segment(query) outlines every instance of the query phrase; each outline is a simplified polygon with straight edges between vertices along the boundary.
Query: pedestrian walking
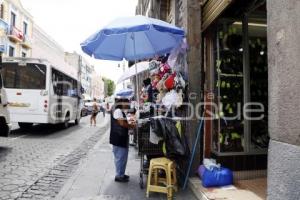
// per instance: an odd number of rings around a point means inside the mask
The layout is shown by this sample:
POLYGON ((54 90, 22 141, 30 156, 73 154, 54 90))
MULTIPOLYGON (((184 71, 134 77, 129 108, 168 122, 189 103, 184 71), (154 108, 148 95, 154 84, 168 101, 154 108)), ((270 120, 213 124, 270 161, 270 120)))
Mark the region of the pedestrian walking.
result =
POLYGON ((115 100, 115 105, 112 107, 111 112, 111 123, 110 138, 110 142, 113 146, 113 152, 115 164, 116 172, 115 181, 118 182, 128 182, 129 180, 129 176, 125 174, 127 164, 129 147, 129 134, 128 132, 130 128, 134 128, 136 126, 133 123, 129 124, 126 117, 125 111, 130 108, 129 104, 129 100, 124 98, 119 98, 115 100))
POLYGON ((106 104, 106 110, 109 114, 110 110, 110 106, 108 102, 106 104))
POLYGON ((94 101, 92 105, 92 112, 90 120, 90 124, 92 127, 93 123, 94 121, 94 126, 96 126, 96 119, 98 112, 99 112, 97 103, 95 98, 94 97, 94 101))
POLYGON ((103 117, 105 117, 105 113, 106 111, 104 107, 102 105, 100 108, 103 113, 103 117))

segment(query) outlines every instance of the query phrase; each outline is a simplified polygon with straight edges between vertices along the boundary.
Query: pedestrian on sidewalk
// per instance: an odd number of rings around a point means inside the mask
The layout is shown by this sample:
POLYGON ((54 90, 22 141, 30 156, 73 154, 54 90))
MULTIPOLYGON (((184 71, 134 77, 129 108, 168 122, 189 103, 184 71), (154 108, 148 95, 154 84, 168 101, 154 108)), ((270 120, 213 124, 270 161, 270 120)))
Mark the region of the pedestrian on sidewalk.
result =
POLYGON ((96 119, 98 112, 99 112, 97 103, 95 98, 94 97, 94 101, 92 105, 92 112, 90 120, 90 123, 91 127, 94 121, 94 126, 96 126, 96 119))
POLYGON ((115 105, 112 107, 111 112, 111 123, 110 138, 110 142, 113 146, 113 152, 115 164, 116 172, 115 181, 118 182, 128 182, 129 180, 129 176, 125 174, 127 164, 129 147, 129 134, 128 132, 130 128, 134 128, 136 124, 129 124, 127 120, 125 112, 130 108, 129 101, 128 99, 124 98, 116 98, 115 101, 115 105))
POLYGON ((106 104, 106 112, 109 113, 110 113, 110 106, 108 102, 106 104))
POLYGON ((103 117, 105 117, 105 114, 106 110, 104 106, 105 105, 100 105, 100 111, 103 112, 103 117))

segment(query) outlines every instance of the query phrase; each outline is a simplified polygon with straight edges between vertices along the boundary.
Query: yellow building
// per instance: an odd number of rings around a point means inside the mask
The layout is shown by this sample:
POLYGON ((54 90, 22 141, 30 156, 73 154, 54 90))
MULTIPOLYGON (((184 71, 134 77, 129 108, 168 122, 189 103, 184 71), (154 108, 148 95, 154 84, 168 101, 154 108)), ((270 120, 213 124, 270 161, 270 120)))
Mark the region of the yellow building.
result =
POLYGON ((30 13, 24 9, 20 1, 21 0, 0 0, 1 5, 0 12, 0 47, 4 49, 3 56, 8 57, 6 56, 23 57, 31 57, 32 36, 33 24, 33 19, 30 13))

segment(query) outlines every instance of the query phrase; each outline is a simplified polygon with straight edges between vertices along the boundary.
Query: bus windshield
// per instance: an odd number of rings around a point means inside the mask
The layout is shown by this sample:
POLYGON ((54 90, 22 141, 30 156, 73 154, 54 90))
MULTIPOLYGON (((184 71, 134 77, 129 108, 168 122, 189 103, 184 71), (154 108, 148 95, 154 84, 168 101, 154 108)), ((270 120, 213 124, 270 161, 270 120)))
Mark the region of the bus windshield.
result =
POLYGON ((4 88, 23 89, 45 89, 46 87, 46 66, 41 64, 29 63, 25 65, 20 66, 19 64, 15 62, 10 62, 12 63, 3 63, 1 72, 3 77, 3 82, 4 88))

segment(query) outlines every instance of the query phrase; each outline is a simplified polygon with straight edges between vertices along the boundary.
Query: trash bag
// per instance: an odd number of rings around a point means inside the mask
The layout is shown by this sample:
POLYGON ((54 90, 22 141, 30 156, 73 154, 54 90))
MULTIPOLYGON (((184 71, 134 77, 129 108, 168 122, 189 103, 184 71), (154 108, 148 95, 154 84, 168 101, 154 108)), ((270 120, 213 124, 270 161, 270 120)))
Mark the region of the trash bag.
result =
POLYGON ((233 174, 231 170, 230 169, 221 167, 222 168, 218 168, 214 167, 212 171, 208 170, 207 171, 206 167, 202 177, 202 185, 205 187, 213 187, 224 186, 233 184, 233 174))
POLYGON ((170 158, 175 158, 179 156, 188 156, 189 152, 189 150, 186 139, 184 135, 180 136, 180 135, 176 126, 176 122, 170 118, 162 117, 155 117, 150 119, 150 123, 152 132, 156 134, 158 137, 162 137, 165 143, 166 149, 166 156, 170 158))

